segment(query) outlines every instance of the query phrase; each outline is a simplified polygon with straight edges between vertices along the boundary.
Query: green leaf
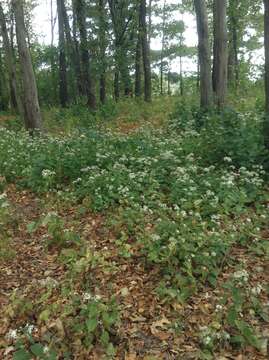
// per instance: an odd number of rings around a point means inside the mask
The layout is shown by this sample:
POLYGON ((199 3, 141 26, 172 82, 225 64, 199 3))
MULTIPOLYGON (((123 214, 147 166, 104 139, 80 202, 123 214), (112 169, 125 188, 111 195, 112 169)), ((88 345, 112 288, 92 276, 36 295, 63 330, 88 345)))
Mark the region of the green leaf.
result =
POLYGON ((95 332, 93 331, 97 328, 98 322, 97 318, 92 318, 88 320, 87 319, 86 324, 88 332, 95 332))
POLYGON ((235 324, 236 318, 237 320, 238 315, 237 311, 236 311, 234 306, 233 306, 229 308, 227 316, 227 321, 230 326, 234 326, 235 324))
POLYGON ((30 234, 31 233, 35 232, 38 226, 38 222, 29 222, 31 223, 27 224, 27 230, 30 234))
POLYGON ((46 309, 44 310, 40 313, 39 318, 40 320, 45 322, 48 321, 48 320, 50 316, 50 310, 46 309))
POLYGON ((17 351, 13 354, 13 360, 31 360, 32 358, 32 357, 29 352, 24 349, 21 349, 17 351))
POLYGON ((101 337, 101 342, 105 347, 108 346, 109 342, 109 333, 107 331, 103 331, 101 337))
POLYGON ((114 356, 115 356, 115 349, 112 343, 109 343, 109 344, 106 350, 107 355, 111 357, 114 356))
POLYGON ((35 343, 37 344, 33 344, 30 348, 31 352, 35 355, 39 357, 43 357, 44 355, 43 345, 39 343, 35 343))
POLYGON ((260 348, 260 344, 258 339, 253 330, 246 322, 242 321, 235 321, 236 326, 237 326, 240 331, 242 335, 248 343, 249 344, 252 346, 257 348, 258 349, 260 348))

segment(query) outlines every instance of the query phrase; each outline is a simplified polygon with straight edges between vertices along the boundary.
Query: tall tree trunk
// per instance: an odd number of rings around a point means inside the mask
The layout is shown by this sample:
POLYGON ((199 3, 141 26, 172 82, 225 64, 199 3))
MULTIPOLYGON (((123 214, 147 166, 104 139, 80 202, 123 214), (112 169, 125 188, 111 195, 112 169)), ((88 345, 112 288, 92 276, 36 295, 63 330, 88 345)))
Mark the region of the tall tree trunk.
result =
POLYGON ((265 143, 267 148, 269 148, 269 0, 264 0, 264 36, 265 58, 265 109, 266 113, 265 128, 265 143))
POLYGON ((58 100, 58 94, 57 87, 58 89, 57 76, 57 71, 58 71, 55 59, 54 50, 54 33, 55 27, 57 20, 57 13, 55 17, 54 15, 53 6, 53 0, 51 0, 50 3, 50 27, 51 32, 50 55, 50 66, 51 70, 52 88, 52 95, 53 101, 54 103, 57 98, 58 100))
POLYGON ((62 107, 66 107, 68 103, 68 96, 67 75, 66 52, 65 50, 66 48, 65 44, 64 17, 64 0, 57 0, 58 18, 59 40, 59 95, 60 103, 62 107))
POLYGON ((100 76, 99 80, 100 84, 100 101, 103 105, 106 101, 106 71, 107 67, 106 56, 106 21, 105 4, 105 0, 99 0, 99 32, 100 60, 99 58, 100 64, 100 76))
POLYGON ((167 77, 167 88, 168 88, 167 92, 168 96, 171 96, 171 76, 170 65, 168 70, 167 77))
POLYGON ((127 98, 128 97, 132 96, 132 85, 128 63, 127 52, 125 41, 121 40, 123 41, 118 42, 117 40, 116 53, 116 59, 121 77, 121 82, 123 83, 124 89, 124 94, 127 98))
MULTIPOLYGON (((181 33, 180 38, 180 54, 179 58, 180 72, 180 94, 183 98, 184 92, 184 84, 183 67, 182 51, 183 47, 183 33, 181 33)), ((182 12, 182 21, 184 24, 183 14, 182 12)))
POLYGON ((151 49, 152 30, 152 0, 149 0, 148 11, 148 38, 149 48, 151 49))
POLYGON ((228 83, 229 87, 233 87, 237 90, 239 83, 239 69, 238 46, 238 28, 239 24, 238 23, 238 2, 234 0, 230 0, 229 4, 228 13, 229 22, 228 23, 228 37, 229 41, 228 48, 229 48, 228 55, 228 83))
POLYGON ((81 87, 81 73, 80 62, 80 58, 77 53, 75 46, 75 42, 71 34, 71 30, 70 26, 67 12, 65 2, 64 0, 60 0, 62 1, 62 12, 64 25, 64 29, 66 40, 66 47, 68 50, 68 55, 71 61, 73 80, 75 82, 76 90, 75 95, 81 95, 82 90, 81 87))
POLYGON ((81 53, 82 71, 83 78, 88 101, 88 105, 92 110, 96 110, 96 98, 94 88, 93 80, 90 67, 90 58, 88 48, 88 44, 86 24, 86 13, 85 4, 84 0, 75 0, 75 5, 77 20, 80 36, 80 49, 81 53))
POLYGON ((18 48, 22 77, 24 105, 24 116, 26 129, 30 131, 38 130, 42 130, 42 120, 40 111, 36 81, 34 73, 31 59, 31 55, 29 49, 27 45, 26 36, 26 32, 24 18, 23 8, 21 0, 12 0, 16 24, 16 33, 18 48))
POLYGON ((119 99, 120 97, 120 93, 119 76, 119 71, 117 67, 117 64, 116 66, 114 76, 114 96, 116 103, 119 99))
POLYGON ((162 23, 162 38, 161 55, 160 74, 160 92, 162 96, 164 92, 165 91, 163 91, 164 75, 164 59, 165 41, 165 34, 166 16, 166 0, 164 0, 163 6, 162 23))
POLYGON ((129 66, 128 61, 128 50, 129 44, 127 40, 128 28, 131 21, 133 17, 134 12, 128 9, 128 2, 125 0, 108 0, 113 27, 115 42, 114 41, 115 53, 115 67, 116 69, 114 86, 115 84, 114 91, 116 89, 115 97, 117 100, 119 93, 119 80, 118 75, 122 76, 121 77, 121 82, 123 83, 124 91, 125 96, 132 96, 132 83, 131 79, 129 66))
POLYGON ((227 32, 227 21, 226 17, 227 11, 227 0, 214 0, 214 50, 213 73, 212 77, 213 79, 213 88, 215 95, 215 102, 218 107, 221 108, 225 105, 227 92, 227 81, 228 59, 227 32))
POLYGON ((211 64, 211 59, 209 39, 208 18, 206 4, 204 0, 194 0, 194 4, 196 13, 197 26, 198 36, 198 45, 199 61, 198 61, 200 72, 200 99, 201 107, 206 109, 212 106, 212 87, 211 64))
POLYGON ((14 110, 18 110, 21 112, 22 110, 21 101, 20 101, 18 92, 17 87, 16 70, 16 66, 14 60, 12 48, 10 42, 6 25, 6 21, 2 6, 0 3, 0 24, 3 41, 5 52, 8 71, 9 76, 10 92, 11 106, 14 110))
POLYGON ((6 81, 5 70, 3 64, 3 60, 1 52, 0 53, 0 111, 6 111, 8 110, 8 106, 9 100, 8 94, 6 91, 6 81))
POLYGON ((136 47, 135 66, 135 96, 138 98, 142 97, 141 96, 142 90, 142 86, 141 82, 142 78, 141 69, 141 59, 142 51, 141 46, 141 42, 140 25, 139 28, 137 42, 136 47))
POLYGON ((180 71, 180 94, 183 98, 184 94, 184 84, 183 69, 183 65, 182 56, 179 57, 180 71))
POLYGON ((74 49, 74 54, 76 61, 76 74, 78 85, 78 91, 80 96, 86 95, 86 91, 84 85, 84 84, 81 67, 81 55, 79 49, 79 45, 77 37, 77 20, 75 4, 76 0, 72 0, 72 16, 73 14, 72 30, 74 49))
POLYGON ((147 13, 146 0, 140 0, 140 13, 141 35, 142 51, 143 57, 144 79, 144 97, 146 102, 151 102, 152 98, 151 97, 152 92, 151 75, 150 51, 150 48, 148 38, 147 30, 146 15, 147 13))

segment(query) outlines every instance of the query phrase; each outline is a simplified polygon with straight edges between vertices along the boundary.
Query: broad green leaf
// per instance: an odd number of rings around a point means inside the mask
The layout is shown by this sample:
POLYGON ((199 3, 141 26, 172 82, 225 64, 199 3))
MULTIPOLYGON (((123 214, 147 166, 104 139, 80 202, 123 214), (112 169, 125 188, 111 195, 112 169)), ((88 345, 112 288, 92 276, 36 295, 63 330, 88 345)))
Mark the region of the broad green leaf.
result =
POLYGON ((87 330, 90 332, 92 332, 97 328, 98 322, 97 318, 92 318, 86 321, 87 330))
POLYGON ((38 343, 34 344, 30 347, 31 352, 35 355, 39 357, 40 357, 44 356, 44 352, 43 348, 44 348, 42 344, 38 343))
POLYGON ((32 357, 29 352, 24 349, 21 349, 17 351, 13 354, 13 360, 31 360, 32 358, 32 357))

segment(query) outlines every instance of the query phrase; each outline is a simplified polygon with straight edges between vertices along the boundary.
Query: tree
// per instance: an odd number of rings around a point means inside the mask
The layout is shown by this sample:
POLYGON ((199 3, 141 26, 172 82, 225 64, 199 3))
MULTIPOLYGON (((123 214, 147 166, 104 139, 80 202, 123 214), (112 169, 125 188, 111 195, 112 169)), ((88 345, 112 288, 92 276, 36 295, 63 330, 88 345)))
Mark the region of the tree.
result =
POLYGON ((141 38, 141 27, 139 23, 137 34, 136 46, 135 61, 135 95, 138 99, 141 95, 142 91, 142 83, 141 85, 142 77, 141 59, 142 57, 141 38))
POLYGON ((146 15, 147 11, 146 4, 146 0, 140 0, 140 13, 141 35, 142 51, 143 57, 144 79, 144 97, 146 102, 151 102, 151 73, 150 54, 150 50, 148 37, 147 30, 146 15))
POLYGON ((269 114, 269 0, 264 0, 264 38, 265 58, 265 107, 267 118, 265 126, 266 127, 265 131, 265 135, 266 145, 268 149, 269 147, 269 126, 268 122, 269 114))
POLYGON ((3 42, 5 51, 7 66, 9 76, 10 92, 11 106, 14 110, 18 110, 17 109, 21 111, 21 104, 17 88, 16 69, 16 67, 13 54, 12 49, 9 38, 7 29, 5 16, 2 5, 0 3, 0 25, 3 42))
POLYGON ((35 77, 33 69, 31 57, 30 53, 26 39, 26 31, 24 19, 24 14, 22 2, 21 0, 12 0, 12 4, 14 12, 16 24, 16 34, 22 78, 24 106, 24 115, 25 125, 26 129, 32 132, 35 130, 42 130, 42 121, 40 109, 39 104, 38 95, 35 77))
POLYGON ((130 6, 129 1, 123 0, 108 0, 113 28, 114 38, 115 64, 114 92, 116 101, 119 97, 120 93, 119 80, 119 76, 121 76, 121 80, 123 84, 125 96, 132 96, 132 85, 128 60, 129 37, 129 27, 132 22, 138 6, 130 6))
POLYGON ((167 19, 167 5, 166 0, 164 0, 163 4, 162 17, 162 39, 161 44, 162 42, 161 53, 160 72, 160 92, 162 96, 164 92, 163 89, 164 69, 164 64, 165 66, 164 60, 164 56, 166 41, 166 33, 165 31, 167 19))
POLYGON ((240 14, 239 9, 239 4, 238 0, 230 0, 228 8, 228 40, 229 44, 228 49, 228 84, 236 89, 239 84, 239 59, 238 55, 239 49, 239 18, 240 14))
POLYGON ((202 108, 209 108, 212 104, 212 87, 211 64, 211 60, 209 40, 208 17, 207 13, 206 4, 204 0, 194 0, 194 4, 196 15, 197 26, 198 36, 198 48, 200 71, 200 102, 202 108))
POLYGON ((65 40, 64 17, 64 6, 65 8, 64 0, 57 0, 58 19, 59 39, 59 93, 60 103, 62 107, 66 107, 68 103, 68 97, 67 76, 66 52, 65 40))
POLYGON ((99 52, 100 74, 99 78, 100 88, 99 94, 100 98, 100 101, 103 105, 106 101, 106 72, 107 68, 106 53, 107 42, 106 37, 107 25, 105 4, 106 6, 106 0, 98 0, 98 18, 99 22, 98 27, 98 32, 99 52))
POLYGON ((94 81, 90 64, 90 57, 88 47, 88 42, 86 24, 86 9, 84 0, 75 0, 74 5, 78 26, 80 37, 80 50, 81 54, 82 72, 82 76, 84 81, 86 94, 87 94, 87 103, 89 107, 93 110, 95 110, 97 105, 96 101, 94 81))
POLYGON ((213 9, 214 42, 214 46, 213 53, 214 51, 213 70, 213 89, 215 96, 215 102, 218 107, 221 108, 225 105, 227 90, 227 78, 228 62, 227 21, 226 17, 227 11, 227 0, 214 0, 213 9))

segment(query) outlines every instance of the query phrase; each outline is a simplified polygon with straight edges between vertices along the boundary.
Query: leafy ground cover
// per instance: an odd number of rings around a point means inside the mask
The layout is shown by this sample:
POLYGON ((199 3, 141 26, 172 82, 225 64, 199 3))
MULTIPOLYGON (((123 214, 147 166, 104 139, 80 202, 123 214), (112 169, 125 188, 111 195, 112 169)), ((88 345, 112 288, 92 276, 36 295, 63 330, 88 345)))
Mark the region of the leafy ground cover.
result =
POLYGON ((184 104, 166 121, 147 116, 146 122, 132 117, 125 123, 117 113, 117 120, 101 126, 94 124, 86 129, 74 129, 68 133, 32 138, 23 132, 0 128, 0 227, 0 269, 1 294, 0 353, 4 359, 142 359, 268 359, 269 321, 268 211, 269 201, 266 168, 267 154, 263 147, 260 134, 261 122, 259 116, 249 113, 244 115, 229 111, 225 114, 213 113, 205 116, 192 109, 181 109, 184 104))

